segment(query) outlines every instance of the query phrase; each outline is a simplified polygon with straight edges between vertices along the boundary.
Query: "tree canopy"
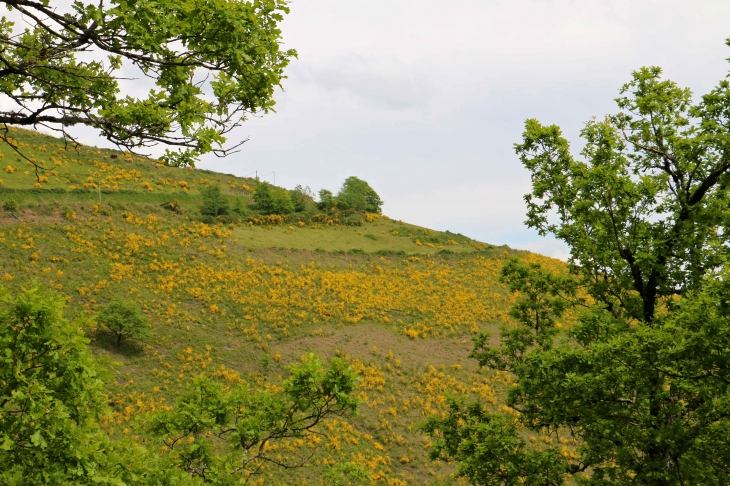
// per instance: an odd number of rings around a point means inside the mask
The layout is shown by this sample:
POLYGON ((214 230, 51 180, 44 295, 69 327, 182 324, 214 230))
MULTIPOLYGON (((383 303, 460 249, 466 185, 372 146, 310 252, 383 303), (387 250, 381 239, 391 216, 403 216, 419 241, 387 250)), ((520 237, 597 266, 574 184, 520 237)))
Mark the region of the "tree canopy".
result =
POLYGON ((288 191, 284 189, 272 185, 267 182, 261 182, 256 185, 253 198, 257 208, 264 214, 278 214, 280 215, 289 214, 295 211, 295 207, 288 191))
POLYGON ((123 300, 117 300, 111 302, 102 308, 99 314, 98 319, 100 326, 114 336, 117 348, 120 348, 122 342, 130 339, 141 339, 149 337, 149 324, 147 318, 139 309, 136 305, 129 301, 123 300))
MULTIPOLYGON (((65 10, 49 0, 1 0, 6 10, 22 14, 26 27, 19 29, 8 19, 0 21, 0 93, 6 101, 0 113, 0 125, 43 126, 60 131, 68 138, 67 127, 85 125, 96 129, 107 139, 123 149, 135 151, 158 144, 169 145, 162 160, 171 165, 193 165, 197 156, 212 152, 223 157, 238 144, 226 147, 226 135, 253 113, 268 113, 274 105, 273 93, 284 77, 283 71, 296 51, 283 49, 279 25, 289 8, 284 0, 249 1, 207 0, 115 0, 108 2, 75 1, 65 10), (129 76, 147 77, 154 86, 145 94, 129 86, 129 76)), ((5 130, 3 138, 19 150, 5 130)))
POLYGON ((659 67, 638 69, 620 90, 619 113, 588 122, 580 134, 585 142, 581 160, 574 157, 559 128, 528 119, 516 152, 532 177, 532 190, 527 196, 527 226, 566 242, 570 249, 570 274, 552 275, 539 266, 512 261, 503 269, 502 279, 519 296, 511 314, 514 323, 505 326, 496 345, 486 333, 479 336, 472 354, 486 368, 509 372, 516 380, 507 397, 511 414, 453 399, 449 417, 431 419, 425 429, 439 438, 433 456, 458 460, 461 472, 475 484, 565 484, 579 479, 580 484, 643 484, 648 485, 727 484, 730 479, 730 319, 727 304, 730 294, 727 264, 730 168, 730 83, 725 79, 695 104, 691 92, 662 77, 659 67), (527 440, 539 434, 552 436, 552 445, 527 440), (578 322, 566 328, 566 312, 570 312, 578 322))
POLYGON ((339 208, 344 209, 350 209, 358 211, 365 211, 375 213, 379 213, 383 203, 378 195, 367 182, 352 175, 346 179, 336 197, 336 203, 339 208))

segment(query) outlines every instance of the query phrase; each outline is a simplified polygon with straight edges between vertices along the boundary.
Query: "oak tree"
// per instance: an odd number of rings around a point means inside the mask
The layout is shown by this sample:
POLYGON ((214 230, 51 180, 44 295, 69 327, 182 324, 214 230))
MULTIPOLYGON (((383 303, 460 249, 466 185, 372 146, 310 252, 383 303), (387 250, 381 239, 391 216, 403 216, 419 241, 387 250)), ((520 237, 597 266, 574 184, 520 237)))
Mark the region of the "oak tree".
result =
POLYGON ((730 278, 727 266, 730 214, 730 83, 725 79, 695 103, 691 92, 662 77, 660 68, 640 68, 620 91, 618 113, 587 122, 581 133, 585 145, 578 159, 557 126, 527 120, 522 142, 514 148, 531 175, 533 189, 526 196, 528 226, 565 242, 570 249, 569 274, 552 275, 538 265, 509 262, 501 278, 520 297, 496 345, 485 333, 476 338, 473 355, 483 367, 510 373, 516 382, 506 395, 511 414, 481 404, 452 400, 449 417, 431 419, 425 428, 438 438, 433 456, 458 460, 461 472, 475 484, 641 484, 645 485, 726 484, 730 481, 730 278), (529 440, 540 435, 552 435, 552 445, 529 440), (564 313, 571 312, 577 322, 568 328, 564 313))

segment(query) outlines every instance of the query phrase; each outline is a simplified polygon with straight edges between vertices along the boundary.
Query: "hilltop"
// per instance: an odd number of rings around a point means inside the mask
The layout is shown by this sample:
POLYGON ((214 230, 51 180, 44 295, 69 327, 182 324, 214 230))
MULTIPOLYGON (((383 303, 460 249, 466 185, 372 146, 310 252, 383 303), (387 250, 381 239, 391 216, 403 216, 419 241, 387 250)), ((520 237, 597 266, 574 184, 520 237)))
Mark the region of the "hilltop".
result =
POLYGON ((510 375, 480 371, 469 357, 473 332, 495 329, 508 320, 506 313, 512 297, 497 279, 504 260, 516 256, 559 270, 563 264, 540 256, 486 244, 461 235, 419 227, 375 213, 327 214, 312 211, 284 216, 259 214, 252 198, 256 180, 203 170, 166 167, 155 161, 95 147, 69 146, 57 139, 34 132, 13 129, 11 135, 27 156, 49 168, 38 181, 31 165, 5 145, 0 145, 0 163, 3 168, 0 200, 5 209, 0 216, 0 275, 6 287, 16 289, 36 281, 66 296, 68 316, 82 322, 96 356, 109 368, 108 398, 114 412, 103 426, 114 435, 132 435, 137 442, 154 446, 141 425, 146 414, 171 406, 192 377, 204 373, 228 383, 243 382, 274 388, 290 363, 309 351, 323 357, 345 356, 361 377, 359 395, 363 402, 359 416, 349 421, 331 420, 323 425, 328 439, 309 443, 294 441, 281 449, 282 456, 318 449, 308 468, 284 471, 271 468, 259 479, 266 484, 321 484, 327 466, 352 461, 368 469, 372 484, 422 484, 447 482, 453 467, 427 459, 429 443, 417 426, 430 413, 444 413, 448 394, 465 394, 501 408, 500 399, 511 380, 510 375), (116 349, 110 337, 92 322, 101 305, 120 299, 132 299, 151 320, 151 338, 116 349), (207 219, 200 214, 201 190, 217 183, 234 211, 227 218, 207 219))

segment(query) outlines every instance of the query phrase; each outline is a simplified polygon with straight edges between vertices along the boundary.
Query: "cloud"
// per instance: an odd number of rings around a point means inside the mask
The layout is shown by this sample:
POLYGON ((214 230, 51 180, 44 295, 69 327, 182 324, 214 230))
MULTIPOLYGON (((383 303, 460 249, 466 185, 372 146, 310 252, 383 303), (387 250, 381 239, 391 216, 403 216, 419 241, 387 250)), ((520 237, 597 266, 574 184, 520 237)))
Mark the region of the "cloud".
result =
POLYGON ((305 65, 298 70, 295 67, 293 77, 304 83, 310 83, 327 92, 341 92, 379 108, 394 110, 425 108, 431 95, 431 90, 424 76, 418 74, 414 69, 399 61, 380 58, 367 58, 353 54, 349 54, 329 61, 305 65))

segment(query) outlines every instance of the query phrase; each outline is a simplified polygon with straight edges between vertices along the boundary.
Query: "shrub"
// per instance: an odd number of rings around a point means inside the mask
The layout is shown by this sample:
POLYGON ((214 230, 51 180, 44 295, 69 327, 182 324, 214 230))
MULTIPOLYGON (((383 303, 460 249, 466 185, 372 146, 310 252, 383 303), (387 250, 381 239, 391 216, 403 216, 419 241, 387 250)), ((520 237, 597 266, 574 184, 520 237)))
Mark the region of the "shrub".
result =
POLYGON ((137 306, 132 303, 127 301, 119 300, 109 304, 102 309, 99 315, 99 324, 106 330, 115 336, 117 348, 120 348, 122 341, 130 339, 142 339, 149 336, 149 326, 146 318, 140 311, 137 306))
POLYGON ((233 207, 232 211, 236 214, 240 216, 246 216, 247 212, 243 203, 242 198, 238 197, 236 198, 235 198, 233 207))
POLYGON ((17 202, 13 199, 8 199, 3 205, 3 209, 8 212, 14 213, 18 211, 18 206, 17 202))
POLYGON ((203 202, 201 209, 201 215, 215 217, 228 214, 229 208, 227 199, 222 193, 219 185, 215 184, 207 187, 201 190, 201 194, 203 202))
POLYGON ((162 206, 163 208, 177 213, 181 213, 181 209, 179 201, 177 199, 173 199, 173 200, 166 202, 160 205, 162 206))
POLYGON ((343 219, 343 223, 346 225, 351 226, 362 226, 363 222, 361 218, 359 216, 353 215, 352 216, 348 216, 343 219))

